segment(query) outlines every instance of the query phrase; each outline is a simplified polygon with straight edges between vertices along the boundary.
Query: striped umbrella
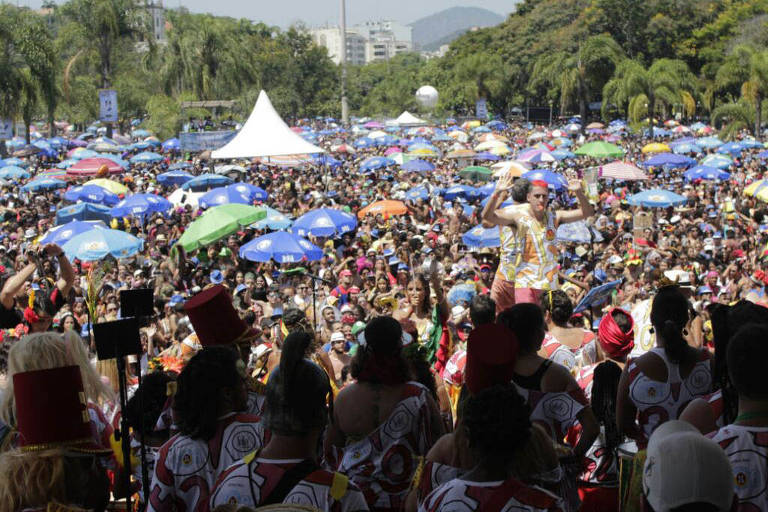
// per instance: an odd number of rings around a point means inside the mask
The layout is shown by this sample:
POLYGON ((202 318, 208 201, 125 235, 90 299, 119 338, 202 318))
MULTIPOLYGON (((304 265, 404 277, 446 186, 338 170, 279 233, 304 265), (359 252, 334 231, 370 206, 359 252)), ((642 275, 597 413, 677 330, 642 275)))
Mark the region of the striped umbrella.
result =
POLYGON ((620 161, 617 161, 600 167, 600 177, 614 179, 624 181, 648 180, 648 176, 644 171, 629 163, 620 161))
POLYGON ((38 173, 37 177, 41 178, 45 178, 66 179, 67 175, 66 170, 62 169, 52 168, 38 173))

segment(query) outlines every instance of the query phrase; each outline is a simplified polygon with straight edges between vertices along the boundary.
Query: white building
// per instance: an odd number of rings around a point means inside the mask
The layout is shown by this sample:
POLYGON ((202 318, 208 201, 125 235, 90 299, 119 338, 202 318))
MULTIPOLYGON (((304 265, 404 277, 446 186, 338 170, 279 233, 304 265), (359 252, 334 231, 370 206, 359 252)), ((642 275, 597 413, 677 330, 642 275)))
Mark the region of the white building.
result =
MULTIPOLYGON (((413 51, 411 28, 394 21, 388 21, 368 22, 357 25, 347 30, 346 39, 346 47, 347 63, 355 65, 362 65, 377 60, 385 60, 390 59, 399 54, 413 51)), ((336 64, 340 64, 341 50, 341 33, 338 27, 311 29, 311 35, 317 44, 326 48, 330 57, 336 64)))
MULTIPOLYGON (((339 64, 341 59, 341 30, 337 27, 332 28, 311 29, 311 34, 314 40, 318 45, 326 48, 330 57, 334 63, 339 64)), ((362 65, 366 63, 366 39, 354 30, 347 30, 346 37, 346 43, 347 51, 346 53, 347 63, 354 65, 362 65)))
POLYGON ((163 0, 147 0, 145 4, 147 10, 149 14, 152 26, 152 31, 155 42, 164 42, 166 38, 165 33, 165 22, 163 0))

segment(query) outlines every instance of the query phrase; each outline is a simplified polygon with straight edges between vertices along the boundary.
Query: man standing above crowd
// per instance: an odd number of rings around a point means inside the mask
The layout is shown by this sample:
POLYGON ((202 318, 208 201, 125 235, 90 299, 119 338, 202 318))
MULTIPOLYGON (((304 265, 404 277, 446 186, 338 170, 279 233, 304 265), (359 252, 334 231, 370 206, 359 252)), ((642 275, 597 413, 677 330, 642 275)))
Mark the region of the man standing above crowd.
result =
POLYGON ((514 276, 515 282, 515 303, 525 302, 538 303, 541 291, 557 289, 558 251, 555 240, 557 227, 561 224, 578 221, 592 216, 594 211, 582 189, 581 183, 575 180, 568 182, 568 190, 576 195, 579 203, 579 209, 549 211, 549 191, 547 182, 540 180, 532 181, 526 197, 528 203, 527 208, 513 209, 493 209, 498 202, 498 196, 512 187, 513 177, 508 173, 499 182, 482 213, 482 221, 495 225, 515 227, 516 233, 516 247, 517 253, 514 276))

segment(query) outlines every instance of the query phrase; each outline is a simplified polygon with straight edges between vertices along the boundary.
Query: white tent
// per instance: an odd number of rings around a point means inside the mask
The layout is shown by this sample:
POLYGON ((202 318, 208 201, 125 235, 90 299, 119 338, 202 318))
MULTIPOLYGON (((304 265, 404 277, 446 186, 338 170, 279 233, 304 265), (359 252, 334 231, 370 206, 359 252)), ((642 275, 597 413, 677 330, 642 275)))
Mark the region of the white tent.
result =
POLYGON ((212 158, 224 159, 229 158, 246 158, 316 153, 325 153, 323 149, 308 142, 290 129, 275 110, 264 90, 261 90, 254 108, 245 124, 233 139, 223 147, 212 152, 212 158))
POLYGON ((423 120, 418 118, 412 114, 405 110, 396 120, 397 124, 401 126, 410 126, 425 125, 428 123, 423 120))

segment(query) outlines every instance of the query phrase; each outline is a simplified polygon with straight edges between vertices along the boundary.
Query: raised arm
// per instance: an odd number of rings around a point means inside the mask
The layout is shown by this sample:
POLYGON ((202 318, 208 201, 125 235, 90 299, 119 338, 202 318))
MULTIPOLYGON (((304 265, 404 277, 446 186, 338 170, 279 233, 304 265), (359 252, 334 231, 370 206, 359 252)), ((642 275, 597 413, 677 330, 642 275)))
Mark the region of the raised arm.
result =
POLYGON ((61 247, 56 244, 47 244, 44 249, 48 254, 58 259, 59 265, 60 275, 56 285, 63 297, 67 297, 74 284, 75 278, 75 272, 69 260, 61 248, 61 247))
POLYGON ((511 225, 516 223, 517 214, 512 212, 508 212, 498 208, 502 201, 505 193, 512 185, 512 176, 508 173, 499 181, 495 189, 482 211, 481 216, 481 220, 484 227, 491 227, 495 225, 511 225))
POLYGON ((575 210, 557 210, 557 216, 558 224, 567 223, 578 221, 588 218, 594 215, 594 210, 588 199, 584 193, 581 183, 577 180, 569 180, 568 185, 568 190, 576 195, 576 197, 579 203, 579 208, 575 210))
POLYGON ((24 284, 34 273, 37 267, 34 253, 28 250, 27 255, 29 263, 20 271, 8 279, 0 292, 0 301, 5 309, 9 310, 14 307, 15 297, 24 284))

